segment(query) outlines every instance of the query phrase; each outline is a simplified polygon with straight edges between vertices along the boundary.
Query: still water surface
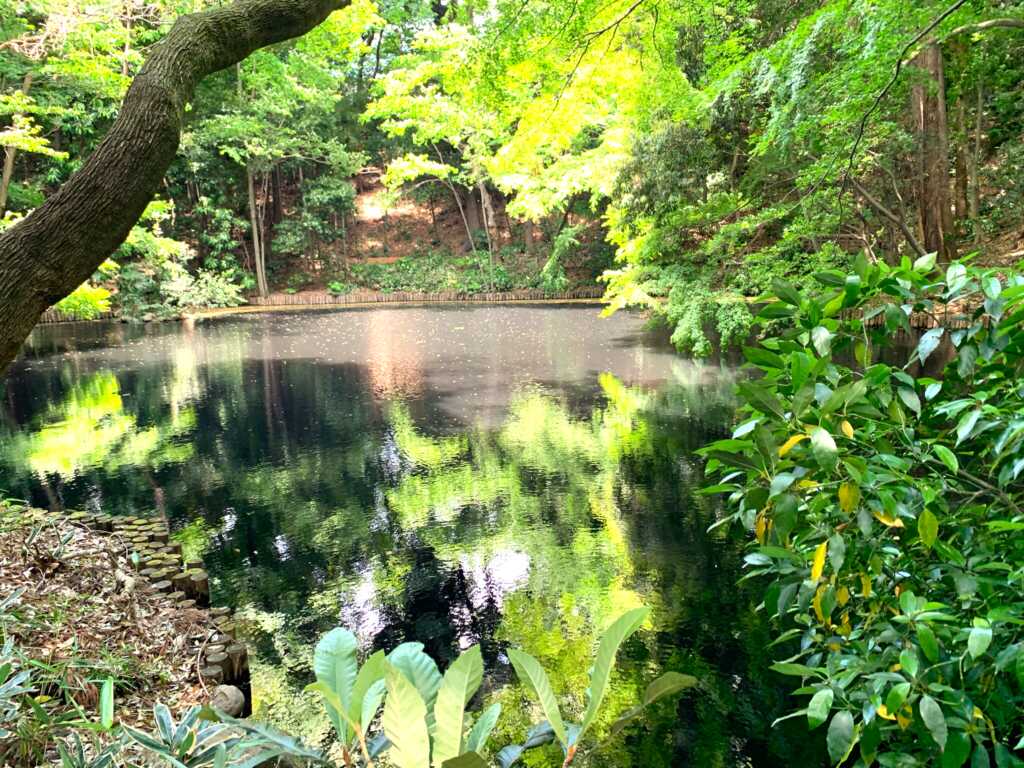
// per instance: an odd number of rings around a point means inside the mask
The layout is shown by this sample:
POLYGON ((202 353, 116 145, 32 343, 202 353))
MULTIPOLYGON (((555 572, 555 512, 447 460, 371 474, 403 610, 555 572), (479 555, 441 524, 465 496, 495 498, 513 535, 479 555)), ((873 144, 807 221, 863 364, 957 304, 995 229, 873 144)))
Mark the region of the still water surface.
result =
MULTIPOLYGON (((785 711, 783 683, 765 670, 768 635, 749 596, 736 586, 743 562, 739 542, 723 529, 707 532, 718 512, 715 501, 695 494, 703 479, 694 449, 725 432, 731 417, 731 370, 689 363, 629 314, 601 320, 595 307, 526 305, 252 314, 199 322, 136 327, 108 323, 41 327, 0 387, 0 491, 49 507, 99 509, 122 514, 165 514, 188 548, 205 559, 212 577, 215 602, 244 607, 255 637, 254 683, 258 713, 317 742, 329 727, 301 689, 310 677, 310 645, 319 633, 341 622, 357 633, 368 649, 417 639, 444 664, 469 645, 480 643, 491 673, 485 698, 502 700, 506 714, 493 743, 499 746, 520 736, 532 711, 507 666, 506 647, 522 647, 545 663, 556 690, 581 707, 591 650, 601 629, 628 607, 650 605, 653 621, 624 647, 607 715, 633 705, 647 681, 669 668, 695 675, 702 684, 678 701, 657 705, 647 719, 594 754, 594 766, 820 765, 799 725, 769 730, 770 721, 785 711)), ((557 765, 552 753, 531 754, 530 765, 557 765)))

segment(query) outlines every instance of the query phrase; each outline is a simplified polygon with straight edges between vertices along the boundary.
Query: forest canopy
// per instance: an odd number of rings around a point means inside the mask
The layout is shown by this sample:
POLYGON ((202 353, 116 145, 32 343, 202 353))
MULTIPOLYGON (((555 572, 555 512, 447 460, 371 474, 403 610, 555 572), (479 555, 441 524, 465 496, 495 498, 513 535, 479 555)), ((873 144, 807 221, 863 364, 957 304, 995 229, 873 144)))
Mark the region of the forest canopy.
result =
MULTIPOLYGON (((1017 2, 798 1, 572 0, 485 3, 358 0, 303 37, 267 48, 202 82, 187 108, 180 148, 153 204, 105 267, 61 308, 93 315, 110 307, 137 319, 176 314, 186 307, 230 305, 277 290, 409 289, 410 281, 466 290, 541 286, 550 292, 600 279, 611 309, 644 306, 670 324, 677 347, 701 355, 711 352, 708 331, 725 341, 743 337, 750 325, 749 303, 780 277, 797 280, 822 269, 848 267, 857 252, 885 262, 935 251, 942 261, 975 253, 985 263, 1011 263, 1021 255, 1024 6, 1017 2), (400 223, 402 205, 431 213, 427 238, 400 223), (360 205, 367 183, 385 185, 360 205)), ((5 2, 0 5, 1 142, 6 150, 0 194, 6 228, 37 207, 79 168, 111 125, 130 81, 179 15, 203 9, 203 2, 5 2)))

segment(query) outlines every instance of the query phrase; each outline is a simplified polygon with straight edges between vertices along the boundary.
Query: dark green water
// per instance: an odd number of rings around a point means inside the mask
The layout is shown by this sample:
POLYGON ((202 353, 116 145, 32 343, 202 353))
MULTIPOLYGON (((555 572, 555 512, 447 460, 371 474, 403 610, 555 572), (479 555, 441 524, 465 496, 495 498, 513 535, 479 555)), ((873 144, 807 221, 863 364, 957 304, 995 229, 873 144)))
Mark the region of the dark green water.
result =
MULTIPOLYGON (((0 490, 43 506, 166 515, 187 546, 207 560, 216 602, 245 607, 258 651, 253 673, 258 713, 317 742, 328 732, 315 702, 300 692, 309 679, 310 645, 320 632, 341 622, 357 633, 368 649, 419 639, 442 663, 473 643, 481 643, 490 672, 488 697, 500 697, 506 711, 494 744, 519 738, 532 712, 508 669, 504 649, 520 646, 542 660, 568 707, 581 708, 590 656, 600 630, 622 611, 643 603, 653 609, 652 622, 625 646, 607 714, 632 706, 648 680, 668 668, 697 675, 702 687, 652 710, 648 719, 593 754, 592 766, 820 765, 800 724, 770 730, 769 723, 785 711, 784 682, 766 671, 768 635, 747 595, 736 587, 742 564, 740 541, 722 529, 707 533, 718 512, 714 502, 694 493, 703 481, 694 449, 725 431, 731 415, 731 371, 687 363, 630 315, 601 320, 595 307, 501 306, 458 309, 403 308, 323 313, 245 315, 193 324, 53 326, 37 330, 0 390, 0 490)), ((553 754, 539 752, 529 765, 557 765, 553 754)))

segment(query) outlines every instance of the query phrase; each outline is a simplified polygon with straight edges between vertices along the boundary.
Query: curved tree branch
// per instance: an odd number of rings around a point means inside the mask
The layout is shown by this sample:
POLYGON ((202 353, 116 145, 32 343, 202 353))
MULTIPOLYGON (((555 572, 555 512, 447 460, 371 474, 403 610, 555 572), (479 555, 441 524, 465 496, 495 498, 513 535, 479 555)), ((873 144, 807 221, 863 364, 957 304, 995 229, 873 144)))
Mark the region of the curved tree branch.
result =
POLYGON ((43 311, 87 280, 101 263, 123 242, 158 188, 177 151, 186 106, 202 78, 239 62, 256 50, 306 33, 350 0, 238 0, 232 4, 178 18, 166 37, 157 45, 128 90, 115 123, 82 168, 38 209, 0 236, 0 373, 9 364, 43 311))

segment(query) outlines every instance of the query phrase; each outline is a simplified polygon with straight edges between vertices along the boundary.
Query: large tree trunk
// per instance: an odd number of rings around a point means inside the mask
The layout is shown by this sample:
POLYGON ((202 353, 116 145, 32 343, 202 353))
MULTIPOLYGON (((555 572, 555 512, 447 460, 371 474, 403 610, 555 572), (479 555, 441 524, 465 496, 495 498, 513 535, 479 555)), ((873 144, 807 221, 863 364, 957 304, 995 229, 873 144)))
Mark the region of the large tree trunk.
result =
POLYGON ((925 76, 911 88, 911 110, 912 126, 918 142, 917 197, 920 230, 924 248, 929 252, 936 252, 940 261, 948 261, 955 257, 950 190, 948 131, 942 49, 937 43, 925 47, 914 59, 914 64, 925 76))
POLYGON ((115 124, 83 167, 57 192, 25 220, 0 235, 0 371, 10 362, 44 310, 79 286, 121 244, 160 185, 163 175, 177 153, 185 106, 201 79, 240 61, 257 49, 303 34, 320 23, 334 10, 347 5, 348 0, 239 0, 229 5, 178 18, 165 39, 157 45, 129 89, 115 124))

